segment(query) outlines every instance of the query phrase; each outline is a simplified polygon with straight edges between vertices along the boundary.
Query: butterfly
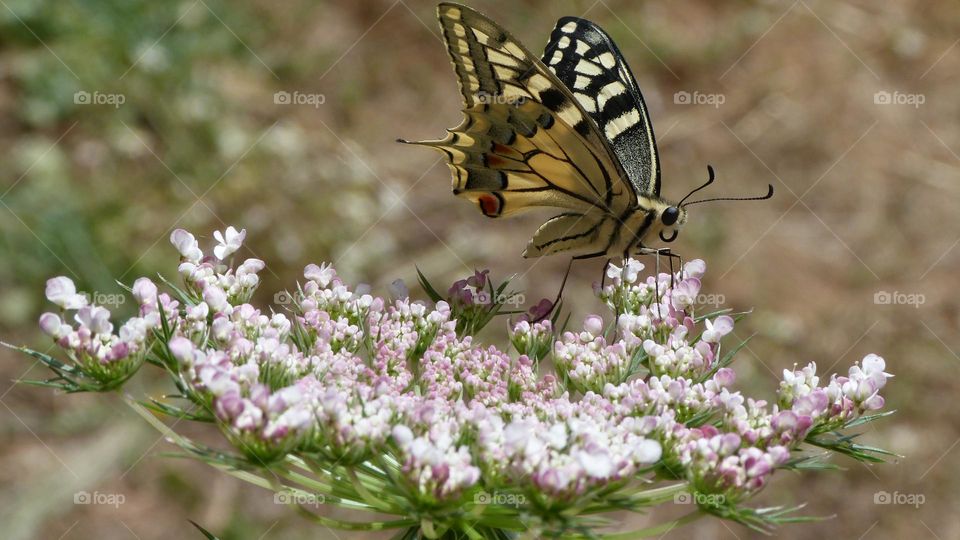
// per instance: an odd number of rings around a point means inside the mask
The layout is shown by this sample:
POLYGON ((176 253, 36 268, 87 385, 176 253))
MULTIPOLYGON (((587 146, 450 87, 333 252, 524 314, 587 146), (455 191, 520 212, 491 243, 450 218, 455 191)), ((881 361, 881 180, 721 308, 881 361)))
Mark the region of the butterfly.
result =
MULTIPOLYGON (((713 168, 708 166, 709 180, 676 204, 662 197, 659 157, 649 113, 635 79, 614 41, 596 24, 573 16, 559 19, 540 60, 498 24, 467 6, 441 2, 437 11, 443 36, 459 82, 465 119, 442 140, 399 141, 434 148, 445 154, 452 173, 453 194, 472 201, 486 217, 498 218, 541 206, 562 210, 539 227, 524 250, 524 258, 565 253, 575 259, 660 252, 644 244, 651 237, 672 243, 687 220, 685 206, 714 199, 685 202, 688 197, 714 181, 713 168)), ((769 198, 774 190, 771 184, 767 195, 748 200, 769 198)))

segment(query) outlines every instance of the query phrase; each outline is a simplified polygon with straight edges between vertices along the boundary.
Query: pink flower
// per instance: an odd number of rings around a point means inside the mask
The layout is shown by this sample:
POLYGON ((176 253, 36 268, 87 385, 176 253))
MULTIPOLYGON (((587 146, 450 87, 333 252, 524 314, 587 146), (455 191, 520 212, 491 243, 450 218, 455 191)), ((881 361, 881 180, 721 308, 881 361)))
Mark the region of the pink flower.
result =
POLYGON ((584 330, 589 334, 593 336, 602 336, 604 326, 602 317, 598 315, 589 315, 585 318, 584 325, 584 330))
POLYGON ((733 331, 734 323, 732 318, 726 315, 722 315, 712 320, 706 318, 704 321, 706 328, 703 333, 702 340, 708 343, 717 343, 726 335, 733 331))
POLYGON ((71 310, 79 309, 87 304, 87 298, 83 295, 77 293, 75 286, 72 280, 63 276, 59 276, 48 280, 46 284, 46 296, 48 300, 64 309, 71 310))
POLYGON ((171 234, 170 241, 181 255, 183 260, 196 264, 201 261, 203 254, 199 247, 198 243, 193 235, 185 230, 181 229, 176 229, 171 234))

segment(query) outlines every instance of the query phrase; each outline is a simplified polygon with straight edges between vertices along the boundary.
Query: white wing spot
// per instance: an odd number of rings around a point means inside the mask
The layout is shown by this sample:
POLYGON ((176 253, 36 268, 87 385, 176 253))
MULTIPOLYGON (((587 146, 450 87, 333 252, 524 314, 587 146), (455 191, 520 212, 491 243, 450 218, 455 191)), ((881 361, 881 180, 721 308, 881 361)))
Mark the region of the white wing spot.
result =
POLYGON ((626 88, 620 81, 614 81, 604 86, 599 92, 597 100, 599 108, 603 110, 605 103, 609 100, 625 92, 626 88))
POLYGON ((585 55, 588 50, 589 52, 590 46, 585 41, 577 40, 576 50, 577 54, 581 55, 585 55))
POLYGON ((600 75, 602 72, 600 68, 595 64, 585 59, 581 59, 575 67, 575 71, 587 75, 600 75))
POLYGON ((598 59, 603 66, 608 69, 612 69, 616 64, 615 58, 611 52, 605 52, 598 57, 598 59))
POLYGON ((585 94, 581 93, 574 93, 574 96, 580 104, 587 112, 594 113, 597 109, 597 105, 595 101, 589 96, 585 94))
POLYGON ((589 86, 593 79, 582 75, 577 75, 576 79, 574 83, 574 89, 584 89, 589 86))
POLYGON ((640 118, 639 112, 635 109, 631 109, 631 110, 612 120, 607 122, 604 129, 607 140, 613 140, 620 134, 639 122, 640 118))
POLYGON ((564 49, 568 47, 570 43, 570 39, 566 36, 562 36, 560 40, 558 40, 557 44, 559 49, 564 49))
POLYGON ((577 26, 576 22, 572 21, 571 21, 567 23, 562 27, 561 26, 561 31, 565 33, 571 33, 575 31, 577 27, 577 26))
POLYGON ((550 64, 552 65, 557 64, 563 59, 563 54, 558 50, 554 52, 554 53, 550 60, 550 64))
POLYGON ((559 111, 557 115, 560 119, 564 121, 567 125, 572 126, 576 125, 583 117, 575 106, 571 103, 559 111))

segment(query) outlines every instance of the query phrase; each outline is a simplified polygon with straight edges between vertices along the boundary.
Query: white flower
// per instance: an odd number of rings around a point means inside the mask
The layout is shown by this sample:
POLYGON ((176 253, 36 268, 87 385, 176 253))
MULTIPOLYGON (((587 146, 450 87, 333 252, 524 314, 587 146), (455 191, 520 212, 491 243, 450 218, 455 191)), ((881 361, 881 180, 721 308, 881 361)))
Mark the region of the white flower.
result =
POLYGON ((186 338, 181 336, 174 337, 166 346, 170 349, 170 353, 175 358, 181 362, 187 362, 193 360, 193 342, 186 338))
POLYGON ((726 315, 722 315, 712 320, 706 319, 704 321, 706 328, 703 333, 702 337, 702 341, 709 343, 715 343, 719 342, 721 338, 732 331, 734 326, 734 322, 732 318, 726 315))
POLYGON ((214 248, 214 254, 219 260, 223 260, 240 248, 246 236, 246 230, 242 228, 239 232, 232 226, 228 226, 224 234, 219 231, 214 231, 214 237, 220 244, 214 248))
POLYGON ((132 288, 132 294, 140 305, 153 305, 157 299, 158 288, 156 286, 149 278, 142 277, 136 280, 132 288))
POLYGON ((65 324, 57 314, 47 312, 40 317, 40 327, 42 331, 54 339, 58 339, 70 333, 72 329, 69 325, 65 324))
POLYGON ((216 312, 224 311, 230 307, 226 293, 218 287, 210 285, 203 289, 203 301, 216 312))
POLYGON ((109 321, 110 313, 107 309, 97 306, 84 306, 76 314, 75 319, 80 325, 87 328, 94 334, 110 334, 114 326, 109 321))
POLYGON ((636 282, 639 276, 639 274, 644 268, 644 264, 634 259, 627 259, 624 266, 624 280, 628 283, 632 284, 636 282))
POLYGON ((593 478, 605 479, 611 476, 615 471, 614 463, 609 453, 605 448, 599 447, 593 447, 586 450, 576 452, 574 456, 587 475, 593 478))
POLYGON ((704 261, 700 259, 694 259, 684 264, 683 271, 683 276, 685 277, 700 278, 706 272, 706 265, 704 261))
POLYGON ((641 463, 653 463, 658 461, 662 454, 662 447, 658 441, 649 439, 644 439, 635 445, 635 459, 641 463))
POLYGON ((309 264, 304 271, 304 277, 309 280, 314 281, 322 288, 326 288, 337 274, 331 265, 325 264, 321 266, 314 264, 309 264))
POLYGON ((48 300, 64 309, 72 310, 79 309, 87 304, 87 300, 85 296, 81 294, 77 294, 75 286, 72 280, 63 276, 59 276, 48 280, 46 284, 46 296, 48 300))
POLYGON ((621 278, 622 274, 622 269, 611 262, 612 263, 608 263, 606 271, 606 275, 609 279, 614 280, 621 278))
POLYGON ((186 230, 180 229, 176 229, 171 233, 170 240, 171 242, 185 260, 190 262, 197 263, 202 259, 203 254, 199 247, 198 243, 194 236, 186 230))
POLYGON ((414 439, 413 431, 407 426, 402 424, 398 424, 393 427, 392 436, 397 445, 404 448, 411 444, 414 439))

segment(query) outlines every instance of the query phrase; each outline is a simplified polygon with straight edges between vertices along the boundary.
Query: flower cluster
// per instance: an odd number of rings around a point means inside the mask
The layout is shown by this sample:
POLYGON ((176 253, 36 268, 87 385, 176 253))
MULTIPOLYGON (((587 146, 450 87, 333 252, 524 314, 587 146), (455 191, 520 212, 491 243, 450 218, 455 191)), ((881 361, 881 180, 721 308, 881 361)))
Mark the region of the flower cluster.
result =
POLYGON ((307 265, 301 283, 279 312, 265 312, 251 304, 264 262, 250 258, 233 267, 230 257, 241 248, 246 233, 232 228, 217 234, 212 256, 205 255, 193 234, 177 229, 170 238, 180 255, 179 272, 184 282, 176 300, 143 277, 131 289, 141 309, 114 334, 107 310, 90 304, 67 277, 48 281, 47 297, 63 311, 43 314, 39 323, 80 369, 108 386, 122 383, 149 356, 169 371, 185 397, 215 420, 237 451, 253 464, 277 466, 289 456, 302 456, 316 473, 328 467, 355 467, 368 476, 351 478, 359 503, 387 513, 401 507, 449 527, 457 527, 456 508, 472 504, 477 491, 520 493, 526 509, 544 522, 634 484, 634 480, 677 479, 677 489, 722 496, 723 504, 736 504, 763 488, 777 469, 785 467, 809 436, 837 429, 884 404, 879 394, 888 377, 883 359, 873 354, 822 386, 814 364, 784 373, 775 404, 749 398, 734 389, 735 375, 720 344, 733 330, 735 319, 725 312, 697 314, 704 262, 688 261, 678 273, 641 277, 644 266, 634 259, 607 268, 608 284, 596 287, 599 298, 614 310, 609 319, 589 314, 578 329, 565 330, 535 315, 550 306, 539 305, 509 326, 509 340, 517 354, 480 344, 472 334, 497 314, 497 299, 506 286, 493 287, 485 270, 452 285, 447 298, 430 304, 411 300, 403 282, 392 283, 390 300, 349 288, 330 265, 307 265), (371 498, 368 485, 377 484, 383 493, 371 498), (73 326, 65 318, 65 311, 76 311, 73 326))

